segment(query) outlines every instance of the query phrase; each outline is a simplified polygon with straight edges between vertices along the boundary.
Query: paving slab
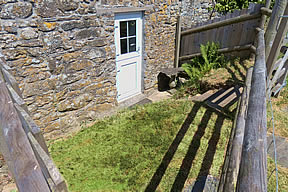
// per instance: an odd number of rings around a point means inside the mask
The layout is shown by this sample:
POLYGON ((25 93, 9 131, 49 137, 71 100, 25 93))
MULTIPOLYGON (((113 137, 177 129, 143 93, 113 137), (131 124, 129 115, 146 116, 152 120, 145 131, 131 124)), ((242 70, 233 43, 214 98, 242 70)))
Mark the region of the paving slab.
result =
POLYGON ((153 102, 156 102, 171 98, 172 96, 170 93, 165 91, 165 92, 154 91, 152 94, 147 97, 147 98, 153 102))
MULTIPOLYGON (((283 167, 288 168, 288 142, 286 138, 278 136, 275 136, 276 145, 277 157, 277 163, 283 167)), ((267 140, 268 150, 268 154, 271 158, 275 159, 274 156, 274 148, 273 141, 273 137, 270 133, 270 135, 268 135, 267 140)))

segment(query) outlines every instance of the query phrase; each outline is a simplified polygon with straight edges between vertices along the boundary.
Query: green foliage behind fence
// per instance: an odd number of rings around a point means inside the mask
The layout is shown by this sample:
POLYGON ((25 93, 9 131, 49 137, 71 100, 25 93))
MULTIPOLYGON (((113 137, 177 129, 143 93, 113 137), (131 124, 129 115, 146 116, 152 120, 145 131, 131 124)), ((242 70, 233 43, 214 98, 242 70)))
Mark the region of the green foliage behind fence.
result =
MULTIPOLYGON (((215 10, 218 12, 223 13, 232 12, 234 10, 239 9, 248 8, 250 2, 251 3, 265 4, 266 1, 264 0, 216 0, 215 10)), ((271 6, 272 5, 273 5, 275 0, 272 0, 271 6)))

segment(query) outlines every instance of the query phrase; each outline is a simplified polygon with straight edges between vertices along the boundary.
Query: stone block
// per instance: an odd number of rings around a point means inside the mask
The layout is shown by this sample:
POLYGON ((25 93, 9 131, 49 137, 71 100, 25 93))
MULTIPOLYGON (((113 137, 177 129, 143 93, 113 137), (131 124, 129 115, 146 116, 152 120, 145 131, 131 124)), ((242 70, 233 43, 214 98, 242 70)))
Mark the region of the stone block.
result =
POLYGON ((47 0, 43 0, 39 2, 35 5, 37 6, 36 12, 38 16, 45 18, 50 18, 48 17, 52 18, 58 15, 62 15, 60 10, 57 9, 57 2, 56 4, 54 0, 53 1, 47 0))
POLYGON ((32 28, 28 27, 30 28, 25 28, 21 30, 20 35, 22 38, 26 40, 38 38, 38 33, 36 29, 32 28))
POLYGON ((69 11, 76 10, 78 8, 79 4, 80 3, 76 0, 57 0, 57 6, 60 10, 65 11, 69 11))
POLYGON ((80 31, 76 33, 75 37, 77 38, 75 39, 84 39, 94 37, 99 37, 101 33, 101 29, 100 28, 96 28, 94 29, 85 29, 80 31))
POLYGON ((60 113, 61 112, 76 110, 82 108, 88 104, 94 97, 90 94, 85 93, 85 94, 80 95, 72 99, 67 99, 61 102, 57 105, 57 109, 60 113))
POLYGON ((7 4, 3 7, 1 11, 0 16, 3 19, 7 19, 22 18, 26 18, 32 15, 32 4, 28 2, 18 2, 16 3, 11 3, 7 4))
POLYGON ((107 43, 102 39, 94 39, 96 40, 88 41, 87 44, 88 46, 95 47, 101 47, 107 45, 107 43))
POLYGON ((5 56, 5 59, 8 60, 14 60, 22 58, 26 58, 27 56, 27 51, 23 49, 3 49, 2 51, 5 56))
POLYGON ((100 48, 90 48, 92 49, 85 50, 83 51, 85 55, 86 58, 90 59, 101 58, 105 58, 105 50, 104 50, 100 48))
POLYGON ((89 60, 85 59, 80 59, 82 60, 77 60, 73 62, 68 64, 66 67, 66 73, 74 73, 76 71, 80 71, 85 69, 87 70, 93 67, 93 62, 89 60))
POLYGON ((46 79, 46 80, 39 81, 32 83, 25 83, 24 86, 23 91, 23 95, 24 97, 28 97, 42 94, 51 90, 54 90, 56 88, 56 84, 55 80, 46 79))

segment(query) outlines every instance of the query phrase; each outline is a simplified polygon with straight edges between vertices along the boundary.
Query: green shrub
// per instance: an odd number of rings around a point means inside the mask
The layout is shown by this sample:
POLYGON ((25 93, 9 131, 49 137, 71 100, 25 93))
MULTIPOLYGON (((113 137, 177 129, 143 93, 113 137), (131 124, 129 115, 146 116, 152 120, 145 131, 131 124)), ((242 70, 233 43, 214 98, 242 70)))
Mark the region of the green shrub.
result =
POLYGON ((214 69, 222 67, 226 64, 224 55, 219 53, 218 51, 219 47, 219 43, 209 42, 205 45, 201 45, 200 48, 201 52, 201 56, 191 59, 190 63, 186 63, 181 66, 190 78, 190 83, 192 82, 191 81, 197 84, 198 81, 207 73, 212 69, 214 68, 214 69))
MULTIPOLYGON (((215 10, 218 12, 222 13, 233 12, 233 10, 238 9, 248 8, 250 2, 251 3, 265 4, 265 0, 216 0, 215 10)), ((272 0, 271 6, 273 6, 275 1, 276 0, 272 0)))

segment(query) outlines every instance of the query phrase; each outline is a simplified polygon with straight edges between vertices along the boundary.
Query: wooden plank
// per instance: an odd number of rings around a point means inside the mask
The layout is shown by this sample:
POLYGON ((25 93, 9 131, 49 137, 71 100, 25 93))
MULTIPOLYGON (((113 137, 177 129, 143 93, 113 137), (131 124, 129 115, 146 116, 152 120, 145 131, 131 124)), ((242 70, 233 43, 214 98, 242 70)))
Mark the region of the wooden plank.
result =
POLYGON ((23 98, 22 95, 22 94, 18 85, 18 83, 14 77, 14 76, 9 73, 11 72, 9 72, 4 68, 2 68, 2 70, 4 77, 5 81, 10 84, 18 95, 22 98, 23 98))
POLYGON ((287 79, 288 65, 288 59, 285 63, 285 64, 283 68, 285 70, 284 75, 280 76, 280 78, 277 82, 281 84, 283 84, 286 79, 287 79))
POLYGON ((177 21, 176 31, 176 35, 175 40, 176 38, 175 47, 175 54, 174 63, 174 67, 177 68, 179 67, 179 61, 181 41, 181 27, 182 25, 181 16, 178 16, 177 21))
POLYGON ((200 41, 201 35, 200 33, 196 33, 192 35, 194 35, 193 42, 192 46, 193 44, 193 48, 189 53, 189 54, 198 53, 200 53, 200 41))
POLYGON ((228 191, 232 192, 236 190, 235 187, 237 183, 237 178, 238 176, 241 159, 243 141, 245 129, 245 123, 248 105, 250 91, 251 87, 251 83, 253 68, 249 68, 247 72, 247 73, 244 90, 243 91, 240 103, 239 113, 237 115, 235 119, 235 136, 234 134, 231 150, 228 166, 226 176, 224 181, 223 191, 228 191))
MULTIPOLYGON (((277 82, 277 84, 280 84, 281 86, 284 85, 285 82, 287 78, 288 74, 288 61, 286 61, 284 68, 283 66, 284 73, 277 82)), ((281 91, 281 90, 278 91, 279 87, 278 89, 277 89, 273 91, 272 92, 274 97, 278 97, 280 95, 281 91), (279 92, 275 93, 275 91, 277 91, 279 92)))
MULTIPOLYGON (((271 91, 273 86, 274 86, 277 81, 283 74, 281 76, 281 72, 288 58, 288 51, 287 51, 284 56, 284 57, 281 61, 276 72, 273 77, 271 81, 270 80, 267 88, 267 98, 271 95, 271 91)), ((285 69, 284 70, 285 72, 285 69)))
POLYGON ((55 165, 52 160, 42 148, 41 145, 40 145, 30 131, 29 133, 27 134, 33 148, 38 154, 41 159, 45 165, 54 184, 55 184, 55 188, 53 190, 61 192, 65 192, 68 191, 66 184, 64 180, 59 171, 55 165))
POLYGON ((14 89, 9 83, 6 83, 6 85, 9 91, 11 97, 14 103, 17 103, 19 105, 28 113, 28 109, 25 102, 14 89))
POLYGON ((224 34, 224 32, 225 26, 223 27, 218 28, 217 36, 217 40, 219 43, 221 49, 226 47, 223 46, 223 40, 225 40, 225 38, 223 34, 224 34))
POLYGON ((182 36, 187 35, 193 33, 195 33, 204 31, 215 28, 220 27, 221 27, 244 21, 250 20, 261 17, 261 14, 259 10, 259 13, 254 14, 250 15, 248 14, 239 16, 239 17, 232 18, 228 20, 221 21, 216 23, 213 23, 208 25, 202 26, 192 29, 181 32, 181 34, 182 36))
POLYGON ((275 63, 274 68, 273 66, 273 71, 275 71, 278 67, 280 64, 282 60, 282 58, 279 58, 275 63))
MULTIPOLYGON (((211 35, 208 35, 211 37, 210 41, 217 42, 218 41, 217 38, 218 29, 220 28, 215 28, 211 30, 211 35)), ((213 22, 217 22, 220 21, 220 18, 216 18, 216 20, 215 18, 213 22)))
POLYGON ((180 56, 184 56, 185 54, 184 55, 185 47, 185 42, 187 41, 185 41, 187 37, 188 36, 185 36, 181 37, 181 45, 180 52, 180 56))
MULTIPOLYGON (((230 41, 230 43, 229 47, 233 47, 239 45, 240 40, 242 32, 243 24, 242 24, 243 22, 239 23, 237 23, 233 24, 232 32, 233 36, 230 41)), ((235 17, 239 16, 241 12, 238 10, 237 10, 233 12, 233 14, 234 12, 233 17, 235 17)))
POLYGON ((185 55, 189 54, 189 46, 190 42, 189 42, 192 37, 191 36, 187 36, 185 37, 180 37, 182 38, 184 42, 183 41, 184 45, 183 43, 184 47, 183 53, 184 52, 183 54, 185 55))
MULTIPOLYGON (((247 34, 247 26, 249 25, 248 22, 249 21, 243 21, 242 24, 242 32, 240 38, 239 36, 240 40, 239 43, 240 47, 241 45, 245 45, 245 41, 247 34)), ((247 9, 243 9, 245 10, 241 10, 241 14, 249 14, 249 10, 247 9)))
POLYGON ((16 108, 23 126, 24 129, 26 133, 31 132, 33 132, 32 133, 45 152, 49 155, 48 147, 47 146, 45 142, 45 140, 42 134, 41 130, 36 124, 30 116, 21 106, 16 103, 14 103, 15 108, 16 108))
MULTIPOLYGON (((222 42, 222 48, 227 48, 229 47, 229 43, 231 39, 231 33, 232 35, 231 27, 232 29, 232 24, 225 26, 224 29, 224 33, 221 35, 223 35, 222 42)), ((229 20, 231 16, 231 14, 227 14, 226 16, 226 20, 229 20)))
POLYGON ((266 104, 266 74, 265 53, 265 49, 264 32, 262 29, 257 35, 257 45, 256 60, 253 72, 251 88, 249 97, 249 101, 247 114, 247 118, 245 126, 244 140, 243 145, 242 151, 242 155, 236 191, 241 192, 267 192, 267 143, 266 139, 267 135, 267 127, 266 104))
MULTIPOLYGON (((282 46, 282 42, 284 38, 288 31, 288 19, 286 18, 285 18, 281 20, 280 25, 274 40, 273 43, 272 47, 267 59, 267 80, 269 80, 271 78, 272 74, 272 70, 274 67, 274 65, 280 52, 281 46, 282 46)), ((284 14, 287 15, 288 15, 288 5, 287 3, 286 8, 284 14)))
POLYGON ((0 104, 1 108, 0 113, 0 137, 1 147, 5 147, 6 149, 3 154, 5 159, 17 185, 19 192, 40 192, 50 192, 49 188, 39 166, 30 144, 24 131, 22 125, 7 89, 5 84, 2 80, 0 83, 0 104))

